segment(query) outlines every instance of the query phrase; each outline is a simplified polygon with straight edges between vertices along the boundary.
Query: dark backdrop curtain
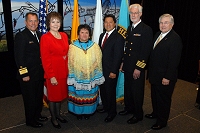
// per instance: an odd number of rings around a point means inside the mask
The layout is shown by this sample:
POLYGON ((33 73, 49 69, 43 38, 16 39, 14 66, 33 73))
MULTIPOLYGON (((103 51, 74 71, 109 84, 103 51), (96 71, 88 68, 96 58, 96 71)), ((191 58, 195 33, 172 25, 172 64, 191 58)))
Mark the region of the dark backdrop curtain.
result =
POLYGON ((200 50, 200 28, 199 24, 200 24, 199 18, 200 14, 200 7, 198 3, 197 5, 197 1, 189 0, 185 1, 181 0, 144 0, 142 1, 143 9, 143 13, 142 20, 147 24, 153 29, 154 33, 158 31, 159 29, 158 19, 162 14, 167 13, 173 15, 175 22, 173 29, 179 34, 182 39, 183 45, 182 55, 179 67, 179 73, 178 78, 181 79, 191 82, 194 82, 196 78, 198 69, 198 62, 200 50))

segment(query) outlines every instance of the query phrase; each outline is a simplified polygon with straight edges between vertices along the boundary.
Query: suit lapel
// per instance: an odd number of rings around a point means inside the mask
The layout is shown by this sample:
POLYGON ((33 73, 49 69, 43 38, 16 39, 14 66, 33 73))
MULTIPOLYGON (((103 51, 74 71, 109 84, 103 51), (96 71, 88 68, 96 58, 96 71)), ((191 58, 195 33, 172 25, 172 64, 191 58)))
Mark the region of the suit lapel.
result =
POLYGON ((100 36, 99 41, 99 45, 101 49, 102 47, 101 48, 102 43, 102 40, 105 33, 102 33, 100 36))
MULTIPOLYGON (((31 41, 34 41, 34 43, 39 45, 39 42, 38 41, 34 36, 30 30, 26 28, 27 36, 30 37, 31 41)), ((39 39, 40 35, 37 33, 39 32, 36 32, 39 40, 40 38, 39 39)))
POLYGON ((116 30, 114 30, 109 36, 104 45, 104 49, 103 47, 104 50, 109 44, 109 43, 112 39, 116 33, 116 30))
MULTIPOLYGON (((162 39, 157 45, 155 48, 165 42, 169 37, 172 33, 173 32, 173 28, 166 36, 162 38, 162 39)), ((161 33, 162 32, 157 32, 156 36, 155 34, 154 42, 155 44, 155 42, 161 33)))

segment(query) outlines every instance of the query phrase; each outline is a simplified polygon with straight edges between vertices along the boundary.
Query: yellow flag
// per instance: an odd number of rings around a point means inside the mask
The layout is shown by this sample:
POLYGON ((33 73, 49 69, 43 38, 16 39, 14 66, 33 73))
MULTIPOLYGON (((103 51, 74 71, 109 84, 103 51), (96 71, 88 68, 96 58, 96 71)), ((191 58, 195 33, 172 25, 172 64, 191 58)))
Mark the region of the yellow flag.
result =
POLYGON ((79 19, 78 4, 78 0, 74 0, 74 8, 72 22, 71 37, 71 42, 73 42, 73 41, 78 39, 78 35, 77 32, 79 24, 80 24, 79 19))

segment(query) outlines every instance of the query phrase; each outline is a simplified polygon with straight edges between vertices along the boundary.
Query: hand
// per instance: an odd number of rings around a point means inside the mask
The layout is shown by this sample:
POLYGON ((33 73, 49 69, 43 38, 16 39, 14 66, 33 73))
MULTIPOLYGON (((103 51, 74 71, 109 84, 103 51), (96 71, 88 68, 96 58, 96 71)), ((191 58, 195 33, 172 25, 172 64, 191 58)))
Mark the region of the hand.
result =
POLYGON ((169 85, 170 80, 163 78, 162 80, 162 84, 165 85, 169 85))
POLYGON ((133 73, 133 77, 134 79, 138 79, 140 77, 140 73, 141 73, 139 70, 135 69, 133 73))
POLYGON ((116 78, 116 74, 115 74, 111 72, 109 76, 109 78, 113 79, 116 78))
POLYGON ((57 85, 58 83, 55 77, 52 77, 50 80, 51 84, 53 85, 57 85))
POLYGON ((30 77, 28 76, 25 77, 21 79, 26 82, 30 80, 30 77))

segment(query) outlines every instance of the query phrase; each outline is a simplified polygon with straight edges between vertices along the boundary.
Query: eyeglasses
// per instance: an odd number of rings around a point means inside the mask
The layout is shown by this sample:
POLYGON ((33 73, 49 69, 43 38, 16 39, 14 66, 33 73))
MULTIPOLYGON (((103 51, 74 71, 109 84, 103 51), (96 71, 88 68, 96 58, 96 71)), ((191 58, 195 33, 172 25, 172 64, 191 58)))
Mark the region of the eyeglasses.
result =
POLYGON ((167 21, 165 22, 161 22, 158 24, 163 25, 168 25, 172 22, 167 21))
POLYGON ((140 13, 138 12, 129 12, 130 15, 138 15, 140 13))

